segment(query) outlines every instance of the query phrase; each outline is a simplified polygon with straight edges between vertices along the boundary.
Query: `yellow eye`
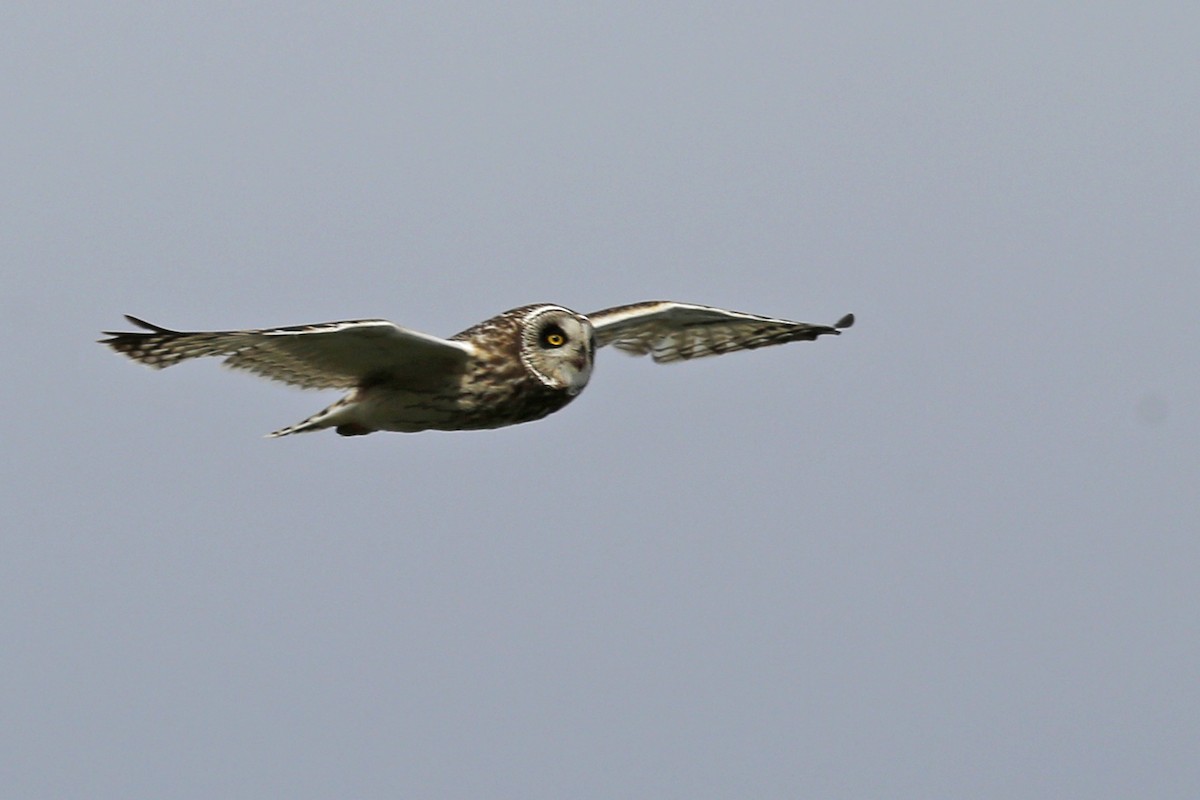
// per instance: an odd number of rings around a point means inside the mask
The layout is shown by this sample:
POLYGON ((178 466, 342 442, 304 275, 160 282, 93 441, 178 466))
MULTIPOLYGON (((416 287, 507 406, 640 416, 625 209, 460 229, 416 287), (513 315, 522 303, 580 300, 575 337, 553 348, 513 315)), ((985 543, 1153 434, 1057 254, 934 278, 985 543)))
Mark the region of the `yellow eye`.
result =
POLYGON ((565 343, 565 337, 559 333, 551 333, 546 336, 546 343, 554 348, 562 345, 565 343))

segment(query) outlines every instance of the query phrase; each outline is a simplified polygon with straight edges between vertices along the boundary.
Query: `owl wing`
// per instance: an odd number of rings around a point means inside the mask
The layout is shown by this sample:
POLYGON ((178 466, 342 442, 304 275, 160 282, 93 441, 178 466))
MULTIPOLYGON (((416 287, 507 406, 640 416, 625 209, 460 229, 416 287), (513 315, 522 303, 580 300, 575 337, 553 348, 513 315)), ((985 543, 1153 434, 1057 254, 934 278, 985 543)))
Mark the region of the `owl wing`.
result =
POLYGON ((229 331, 185 332, 166 329, 127 315, 126 319, 147 332, 105 332, 110 338, 99 341, 136 361, 160 369, 195 357, 222 356, 227 366, 300 387, 349 389, 368 382, 420 383, 443 380, 461 371, 475 349, 468 343, 443 339, 406 329, 385 320, 352 320, 291 327, 229 331))
POLYGON ((650 355, 656 363, 664 363, 802 340, 813 340, 822 335, 837 334, 854 323, 854 316, 848 313, 832 326, 811 324, 771 318, 704 306, 665 301, 651 301, 606 309, 588 315, 596 334, 597 348, 610 344, 623 351, 635 355, 650 355))

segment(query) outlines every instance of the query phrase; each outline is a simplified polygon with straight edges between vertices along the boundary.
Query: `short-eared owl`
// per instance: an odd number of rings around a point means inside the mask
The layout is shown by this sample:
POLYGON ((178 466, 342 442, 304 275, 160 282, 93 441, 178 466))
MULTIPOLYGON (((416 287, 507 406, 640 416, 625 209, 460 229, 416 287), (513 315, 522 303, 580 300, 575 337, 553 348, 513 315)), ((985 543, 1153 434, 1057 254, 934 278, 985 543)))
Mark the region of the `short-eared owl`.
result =
POLYGON ((207 332, 183 332, 162 328, 130 316, 125 317, 145 332, 110 333, 100 342, 148 366, 160 369, 197 356, 220 356, 227 366, 304 388, 350 390, 348 395, 307 419, 272 433, 272 437, 331 428, 346 436, 386 431, 458 430, 495 428, 539 419, 564 407, 585 388, 591 375, 596 349, 607 345, 663 363, 838 334, 855 322, 848 314, 832 326, 807 324, 676 302, 652 301, 606 309, 585 316, 557 305, 537 304, 510 310, 446 339, 409 330, 384 320, 357 320, 278 328, 207 332))

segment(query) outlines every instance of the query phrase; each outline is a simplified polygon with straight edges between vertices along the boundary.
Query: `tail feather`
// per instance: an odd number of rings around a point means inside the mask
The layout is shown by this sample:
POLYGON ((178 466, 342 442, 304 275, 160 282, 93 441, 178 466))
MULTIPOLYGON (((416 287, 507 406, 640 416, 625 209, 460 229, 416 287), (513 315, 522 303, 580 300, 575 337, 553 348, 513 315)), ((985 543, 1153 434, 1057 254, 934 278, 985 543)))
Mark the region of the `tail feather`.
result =
POLYGON ((267 438, 277 438, 293 434, 312 432, 335 427, 340 435, 361 435, 374 431, 352 420, 348 420, 344 412, 354 401, 353 396, 341 399, 324 409, 295 424, 280 429, 267 434, 267 438))
POLYGON ((315 432, 322 429, 327 426, 320 425, 316 415, 300 422, 274 431, 266 434, 266 438, 277 438, 297 433, 315 432))
POLYGON ((334 424, 328 420, 333 409, 338 404, 333 405, 297 423, 290 425, 267 434, 267 438, 277 438, 293 434, 319 431, 334 424))

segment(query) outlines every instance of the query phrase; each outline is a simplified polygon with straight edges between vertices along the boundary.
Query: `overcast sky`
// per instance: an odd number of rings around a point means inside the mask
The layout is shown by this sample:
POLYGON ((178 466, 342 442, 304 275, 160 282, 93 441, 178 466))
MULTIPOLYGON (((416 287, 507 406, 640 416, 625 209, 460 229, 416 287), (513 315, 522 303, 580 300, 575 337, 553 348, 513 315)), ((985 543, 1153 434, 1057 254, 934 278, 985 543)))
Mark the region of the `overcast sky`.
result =
POLYGON ((330 4, 7 4, 0 12, 0 229, 5 373, 0 560, 0 792, 5 798, 1193 798, 1200 795, 1200 16, 1191 3, 813 4, 330 4), (127 312, 176 328, 254 327, 375 316, 445 336, 510 307, 548 300, 582 311, 662 297, 826 324, 853 310, 860 323, 843 336, 666 367, 604 350, 589 389, 567 409, 538 423, 489 432, 261 437, 322 407, 337 395, 301 392, 199 362, 156 374, 93 344, 127 312))

